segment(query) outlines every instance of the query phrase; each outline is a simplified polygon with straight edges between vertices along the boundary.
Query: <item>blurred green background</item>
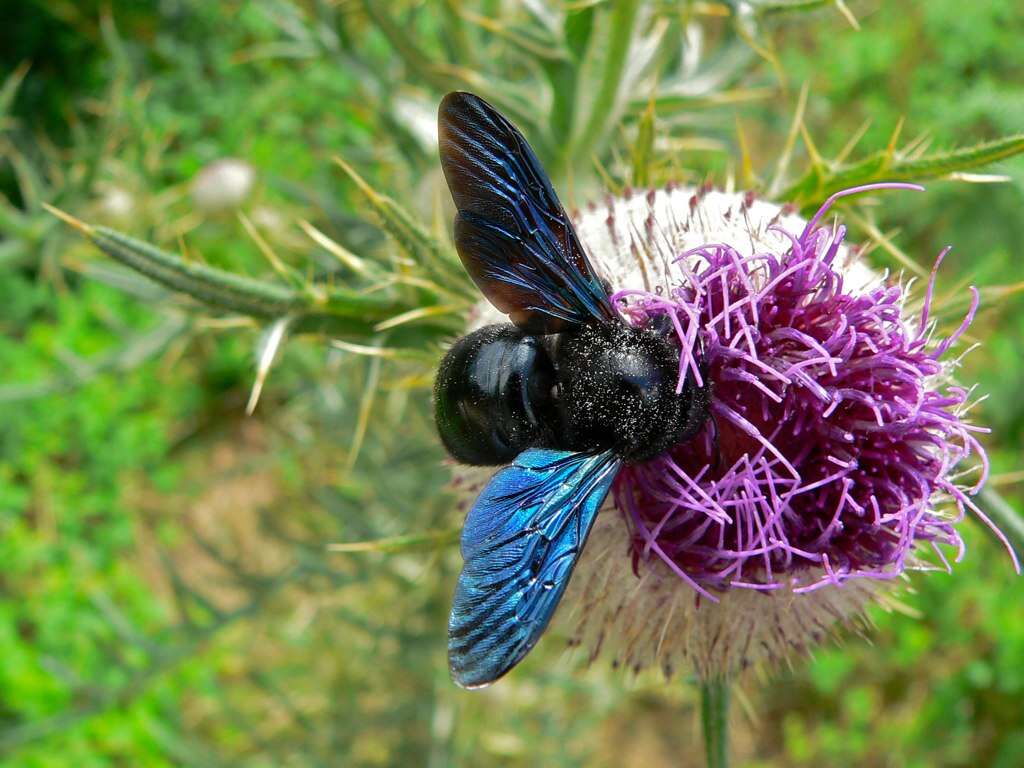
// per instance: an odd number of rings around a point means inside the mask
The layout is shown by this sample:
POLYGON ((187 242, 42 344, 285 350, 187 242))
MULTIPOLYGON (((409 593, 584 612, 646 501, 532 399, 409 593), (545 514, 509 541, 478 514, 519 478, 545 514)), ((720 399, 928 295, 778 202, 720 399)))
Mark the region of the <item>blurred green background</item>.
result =
MULTIPOLYGON (((332 554, 326 545, 452 530, 460 524, 428 413, 430 359, 448 332, 442 323, 419 330, 423 356, 362 357, 331 346, 326 335, 297 335, 285 341, 253 417, 244 414, 267 324, 203 307, 118 266, 42 209, 42 202, 146 240, 191 260, 262 278, 274 273, 261 250, 270 250, 305 279, 344 283, 347 274, 302 221, 360 258, 394 265, 395 243, 366 193, 331 158, 339 154, 379 194, 388 194, 430 233, 445 232, 444 191, 432 136, 435 104, 447 89, 470 88, 493 100, 522 125, 572 205, 613 189, 674 178, 755 187, 809 205, 820 201, 814 158, 835 158, 865 128, 846 165, 892 145, 910 159, 1015 134, 1024 129, 1024 17, 1017 2, 679 2, 500 3, 495 1, 201 0, 4 2, 0 50, 0 538, 0 766, 210 765, 651 766, 702 764, 693 685, 625 675, 600 662, 588 670, 551 637, 506 682, 470 695, 449 683, 445 659, 446 612, 459 562, 448 535, 386 550, 332 554), (798 134, 788 172, 771 186, 797 112, 814 147, 798 134), (210 164, 227 156, 245 161, 234 184, 210 164), (205 168, 215 187, 206 195, 195 177, 205 168)), ((898 613, 872 612, 875 630, 741 682, 731 736, 738 765, 1018 766, 1024 764, 1024 607, 1007 556, 974 522, 963 523, 969 553, 953 574, 914 575, 898 613)), ((979 284, 985 299, 961 377, 985 395, 975 419, 991 427, 992 504, 1024 499, 1024 268, 1024 161, 1017 158, 975 171, 1006 175, 1001 185, 931 180, 927 195, 889 195, 881 208, 850 210, 875 264, 912 274, 953 243, 938 284, 949 323, 964 311, 965 284, 979 284)))

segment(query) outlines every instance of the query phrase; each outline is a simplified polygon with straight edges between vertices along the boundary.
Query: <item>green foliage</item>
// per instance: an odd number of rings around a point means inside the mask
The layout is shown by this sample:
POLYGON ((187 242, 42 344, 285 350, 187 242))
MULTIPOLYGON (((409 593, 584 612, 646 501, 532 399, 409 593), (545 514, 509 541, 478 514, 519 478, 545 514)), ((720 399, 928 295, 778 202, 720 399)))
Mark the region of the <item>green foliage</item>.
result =
MULTIPOLYGON (((1019 504, 1024 423, 1024 305, 1016 245, 1024 239, 1021 148, 1021 16, 1009 0, 971 10, 952 0, 917 5, 849 2, 860 32, 835 2, 663 3, 332 2, 328 0, 135 3, 24 3, 0 47, 0 369, 0 765, 700 765, 697 689, 580 665, 552 636, 498 689, 472 696, 452 688, 444 665, 444 625, 458 558, 453 544, 462 516, 442 490, 447 477, 429 416, 430 367, 475 295, 453 254, 431 129, 439 94, 458 87, 480 92, 520 123, 573 205, 611 189, 680 180, 745 184, 808 208, 839 187, 895 176, 931 179, 928 195, 880 197, 849 210, 879 265, 925 272, 939 247, 955 244, 938 284, 943 321, 959 323, 963 282, 981 285, 986 307, 971 333, 984 344, 965 360, 964 378, 989 395, 976 420, 993 426, 991 512, 1019 504), (230 205, 206 210, 192 187, 197 174, 225 156, 241 158, 256 171, 255 185, 230 205), (982 171, 1010 177, 999 186, 947 182, 949 174, 982 171), (45 203, 75 217, 76 231, 45 211, 45 203)), ((733 753, 751 765, 1018 765, 1023 759, 1024 637, 1015 582, 997 544, 968 526, 969 553, 952 576, 913 577, 905 611, 877 611, 871 644, 853 635, 764 684, 749 679, 734 699, 733 753)))

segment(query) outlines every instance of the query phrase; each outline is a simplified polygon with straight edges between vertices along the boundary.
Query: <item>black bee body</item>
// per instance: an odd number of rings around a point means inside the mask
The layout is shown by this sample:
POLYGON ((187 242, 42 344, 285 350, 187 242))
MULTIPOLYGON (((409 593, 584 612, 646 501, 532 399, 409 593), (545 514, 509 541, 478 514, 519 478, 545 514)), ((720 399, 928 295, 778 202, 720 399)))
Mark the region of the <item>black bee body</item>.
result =
POLYGON ((707 417, 707 390, 688 379, 681 393, 677 394, 678 354, 663 334, 622 324, 610 325, 587 324, 575 331, 531 336, 510 323, 486 326, 456 342, 440 364, 435 386, 435 414, 440 436, 449 453, 460 462, 476 465, 504 465, 528 447, 589 452, 611 449, 627 463, 646 461, 696 433, 707 417))
POLYGON ((488 103, 470 93, 448 94, 440 105, 438 130, 440 161, 457 210, 453 229, 455 246, 468 275, 495 308, 508 316, 511 323, 487 326, 457 341, 440 364, 435 386, 435 416, 442 441, 455 460, 474 465, 505 465, 488 482, 468 512, 459 545, 464 561, 455 592, 449 622, 449 666, 455 682, 469 689, 490 684, 518 663, 538 641, 559 603, 601 506, 623 465, 652 459, 697 434, 709 415, 710 383, 706 374, 700 387, 688 376, 678 394, 679 352, 669 326, 633 327, 615 308, 609 285, 595 271, 544 170, 521 133, 488 103))

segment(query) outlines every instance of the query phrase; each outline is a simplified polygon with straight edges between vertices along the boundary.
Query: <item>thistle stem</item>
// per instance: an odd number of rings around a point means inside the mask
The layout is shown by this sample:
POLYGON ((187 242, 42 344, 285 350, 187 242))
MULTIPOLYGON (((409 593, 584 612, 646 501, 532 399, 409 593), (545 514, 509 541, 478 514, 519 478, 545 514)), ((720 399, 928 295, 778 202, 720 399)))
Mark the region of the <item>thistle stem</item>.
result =
POLYGON ((729 682, 723 678, 714 678, 701 682, 701 716, 707 768, 727 768, 729 763, 728 754, 728 716, 730 693, 729 682))

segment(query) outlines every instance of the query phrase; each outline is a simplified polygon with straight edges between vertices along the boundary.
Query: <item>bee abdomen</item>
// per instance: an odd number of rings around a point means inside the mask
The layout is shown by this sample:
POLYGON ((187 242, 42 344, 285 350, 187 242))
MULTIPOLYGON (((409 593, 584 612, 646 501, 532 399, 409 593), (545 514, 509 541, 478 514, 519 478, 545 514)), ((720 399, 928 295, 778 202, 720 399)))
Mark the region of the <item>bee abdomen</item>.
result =
POLYGON ((549 358, 536 337, 527 335, 510 323, 487 326, 458 340, 446 354, 439 368, 434 389, 435 416, 440 436, 448 452, 458 461, 474 465, 497 465, 507 463, 526 448, 537 444, 551 422, 551 390, 555 380, 554 370, 549 358))

